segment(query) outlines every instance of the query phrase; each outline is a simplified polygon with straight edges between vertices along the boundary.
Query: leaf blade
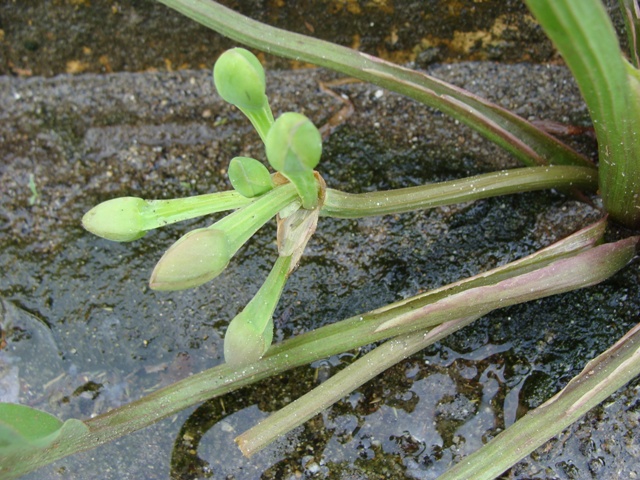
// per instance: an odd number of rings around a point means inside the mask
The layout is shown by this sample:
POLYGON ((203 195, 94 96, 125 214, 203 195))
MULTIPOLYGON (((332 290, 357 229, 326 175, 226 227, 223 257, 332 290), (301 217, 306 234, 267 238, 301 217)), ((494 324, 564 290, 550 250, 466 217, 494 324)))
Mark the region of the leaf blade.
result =
POLYGON ((397 92, 430 106, 437 108, 468 125, 507 150, 527 165, 537 165, 549 163, 593 167, 592 163, 574 150, 524 119, 471 93, 430 76, 339 45, 272 27, 248 18, 210 0, 158 0, 161 2, 200 23, 232 39, 269 53, 326 67, 397 92), (460 103, 470 106, 473 111, 460 112, 460 103), (523 145, 530 147, 537 155, 532 156, 531 151, 523 145))

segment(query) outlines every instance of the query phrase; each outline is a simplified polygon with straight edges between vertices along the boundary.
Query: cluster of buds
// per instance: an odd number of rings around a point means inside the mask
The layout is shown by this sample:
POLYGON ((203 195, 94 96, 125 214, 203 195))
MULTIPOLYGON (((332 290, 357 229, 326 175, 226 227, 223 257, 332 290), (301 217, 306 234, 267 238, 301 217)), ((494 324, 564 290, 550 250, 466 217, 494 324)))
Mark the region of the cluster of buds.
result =
POLYGON ((265 145, 266 157, 275 174, 257 159, 237 156, 231 160, 228 170, 229 179, 234 190, 186 198, 166 200, 146 200, 135 197, 122 197, 103 202, 85 214, 83 224, 86 229, 101 237, 120 242, 137 240, 153 229, 179 221, 228 210, 236 210, 208 227, 196 229, 185 234, 166 251, 151 273, 150 288, 158 290, 180 290, 199 286, 215 278, 225 269, 236 252, 266 223, 274 217, 278 218, 278 258, 264 283, 253 298, 230 323, 225 336, 224 353, 226 362, 238 366, 250 364, 260 359, 270 347, 273 336, 273 315, 287 279, 295 268, 309 239, 316 229, 324 187, 322 180, 315 170, 322 153, 321 135, 311 121, 302 114, 286 112, 275 121, 266 94, 265 73, 258 59, 246 49, 236 48, 224 53, 215 64, 213 74, 216 89, 224 100, 234 105, 248 117, 265 145))

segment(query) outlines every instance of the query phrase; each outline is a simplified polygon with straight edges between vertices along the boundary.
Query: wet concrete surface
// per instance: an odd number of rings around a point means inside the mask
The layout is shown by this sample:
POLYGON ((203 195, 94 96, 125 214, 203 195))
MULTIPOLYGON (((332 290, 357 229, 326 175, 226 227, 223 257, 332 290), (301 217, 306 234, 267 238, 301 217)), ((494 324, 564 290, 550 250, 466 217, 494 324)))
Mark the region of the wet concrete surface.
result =
MULTIPOLYGON (((125 403, 167 383, 220 363, 225 325, 255 293, 275 258, 275 227, 267 226, 243 249, 219 279, 197 289, 170 293, 149 291, 147 277, 165 249, 186 230, 212 222, 209 218, 166 227, 130 244, 116 244, 92 236, 80 227, 81 215, 98 202, 121 195, 168 198, 229 189, 225 168, 233 155, 264 157, 258 138, 242 115, 217 99, 207 70, 22 78, 0 77, 0 184, 0 292, 7 345, 1 353, 3 388, 11 398, 64 417, 86 418, 125 403)), ((405 361, 248 461, 242 457, 231 439, 270 412, 297 397, 363 352, 347 352, 213 401, 106 446, 58 462, 26 478, 115 479, 221 478, 433 478, 564 386, 583 366, 636 323, 640 312, 638 266, 636 262, 600 286, 498 311, 405 361)), ((555 192, 537 192, 378 218, 343 220, 323 218, 301 264, 288 283, 276 315, 278 340, 462 278, 524 256, 601 217, 599 210, 555 192)), ((518 165, 507 154, 441 114, 371 85, 347 84, 335 88, 354 103, 355 113, 328 137, 319 169, 330 187, 352 192, 401 187, 450 179, 518 165)), ((640 473, 637 380, 505 474, 505 478, 632 478, 640 473)), ((528 118, 587 125, 586 111, 566 70, 556 66, 465 63, 431 67, 432 74, 482 94, 528 118)), ((332 81, 336 76, 321 69, 268 73, 268 90, 275 112, 297 109, 321 125, 343 105, 319 89, 317 81, 332 81)), ((589 156, 596 155, 593 140, 587 136, 568 139, 589 156)))
MULTIPOLYGON (((400 63, 413 62, 422 67, 435 62, 453 62, 475 60, 488 60, 506 62, 559 62, 558 55, 521 0, 431 0, 427 1, 287 0, 227 0, 220 2, 247 16, 278 27, 338 43, 400 63)), ((0 3, 0 74, 23 76, 51 76, 63 73, 108 73, 126 71, 197 69, 210 65, 222 51, 232 46, 231 42, 152 0, 131 0, 126 2, 109 0, 5 0, 0 3)), ((269 67, 289 68, 302 66, 297 63, 268 57, 269 67)), ((623 23, 615 0, 606 0, 607 7, 621 29, 623 23)))

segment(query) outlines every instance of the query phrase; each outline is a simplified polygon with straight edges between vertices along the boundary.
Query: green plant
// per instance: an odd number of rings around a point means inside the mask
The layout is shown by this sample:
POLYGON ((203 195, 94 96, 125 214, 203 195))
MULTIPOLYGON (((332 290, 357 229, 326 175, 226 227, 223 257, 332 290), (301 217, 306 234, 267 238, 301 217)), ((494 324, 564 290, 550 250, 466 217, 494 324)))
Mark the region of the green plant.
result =
MULTIPOLYGON (((1 467, 10 478, 74 452, 92 447, 138 429, 193 404, 307 362, 381 340, 387 341, 305 396, 238 438, 242 450, 249 455, 399 360, 465 326, 479 316, 494 309, 598 283, 625 266, 635 254, 638 236, 600 245, 607 223, 603 220, 531 256, 484 273, 308 333, 272 346, 272 314, 286 280, 297 264, 321 215, 347 218, 395 213, 541 188, 602 189, 606 208, 616 220, 638 227, 638 164, 636 130, 638 112, 637 71, 623 60, 616 48, 612 28, 595 29, 594 40, 585 32, 606 21, 606 15, 597 0, 563 0, 558 2, 530 1, 530 7, 557 42, 585 94, 597 128, 602 162, 598 170, 573 150, 518 117, 472 95, 424 75, 334 45, 283 32, 250 21, 214 3, 202 0, 163 0, 184 13, 248 45, 324 65, 398 91, 455 116, 519 157, 528 167, 439 184, 355 195, 327 188, 315 169, 322 148, 317 130, 305 117, 291 112, 274 121, 265 94, 265 78, 259 63, 247 50, 237 49, 222 57, 213 72, 219 92, 248 116, 266 146, 266 158, 277 173, 272 175, 255 159, 235 158, 228 171, 235 191, 187 199, 149 201, 130 197, 108 201, 86 214, 85 225, 96 233, 119 242, 140 239, 147 230, 176 221, 230 209, 238 210, 210 226, 187 233, 166 252, 151 275, 151 287, 168 290, 194 287, 213 278, 223 270, 243 243, 273 216, 278 215, 278 259, 260 291, 229 326, 224 346, 227 363, 165 388, 127 406, 86 421, 72 420, 64 422, 26 407, 0 405, 1 467), (104 228, 104 218, 121 217, 111 228, 104 228), (33 419, 37 416, 46 420, 36 428, 33 419), (613 73, 594 77, 590 71, 613 73)), ((635 343, 639 334, 636 328, 593 362, 555 398, 520 421, 447 475, 451 478, 491 478, 507 468, 640 372, 635 343)))

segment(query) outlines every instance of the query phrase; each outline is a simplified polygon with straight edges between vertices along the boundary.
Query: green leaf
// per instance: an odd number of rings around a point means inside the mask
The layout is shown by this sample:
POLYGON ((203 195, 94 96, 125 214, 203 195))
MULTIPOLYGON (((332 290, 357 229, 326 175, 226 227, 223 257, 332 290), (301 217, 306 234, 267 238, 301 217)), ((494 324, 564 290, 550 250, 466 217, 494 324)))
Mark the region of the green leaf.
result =
POLYGON ((580 374, 573 378, 565 388, 539 407, 529 412, 522 418, 494 438, 488 443, 465 458, 439 478, 443 480, 490 480, 495 478, 573 423, 624 385, 640 374, 640 324, 637 324, 610 348, 588 363, 580 374))
POLYGON ((71 419, 63 422, 48 413, 24 405, 9 403, 0 403, 0 478, 15 478, 31 470, 49 462, 48 458, 50 451, 55 456, 68 449, 74 450, 74 444, 83 443, 79 440, 89 433, 88 427, 81 420, 71 419))
POLYGON ((349 76, 363 80, 402 94, 442 111, 461 121, 510 152, 527 165, 563 164, 593 167, 592 163, 574 150, 524 119, 501 107, 462 89, 420 72, 411 70, 336 44, 269 26, 241 15, 215 2, 207 0, 158 0, 166 5, 210 28, 237 41, 272 54, 303 61, 335 70, 349 76))
POLYGON ((631 61, 636 68, 640 67, 640 7, 638 4, 637 0, 619 0, 620 7, 623 14, 627 33, 631 61))
POLYGON ((37 410, 23 405, 10 403, 0 403, 0 454, 4 454, 18 448, 29 448, 40 444, 52 434, 60 429, 63 423, 57 418, 43 411, 37 410))
POLYGON ((633 227, 640 226, 640 123, 640 83, 637 76, 637 70, 628 63, 621 52, 615 31, 604 6, 600 0, 526 0, 527 5, 560 52, 574 76, 590 112, 598 140, 600 189, 605 208, 612 219, 633 227))
POLYGON ((485 314, 493 310, 581 288, 601 282, 625 266, 634 255, 640 237, 631 237, 620 241, 601 245, 571 257, 561 259, 541 268, 496 282, 462 290, 418 308, 400 314, 378 326, 376 331, 381 332, 400 328, 399 332, 405 331, 401 327, 413 326, 412 331, 441 323, 448 320, 474 314, 485 314))

